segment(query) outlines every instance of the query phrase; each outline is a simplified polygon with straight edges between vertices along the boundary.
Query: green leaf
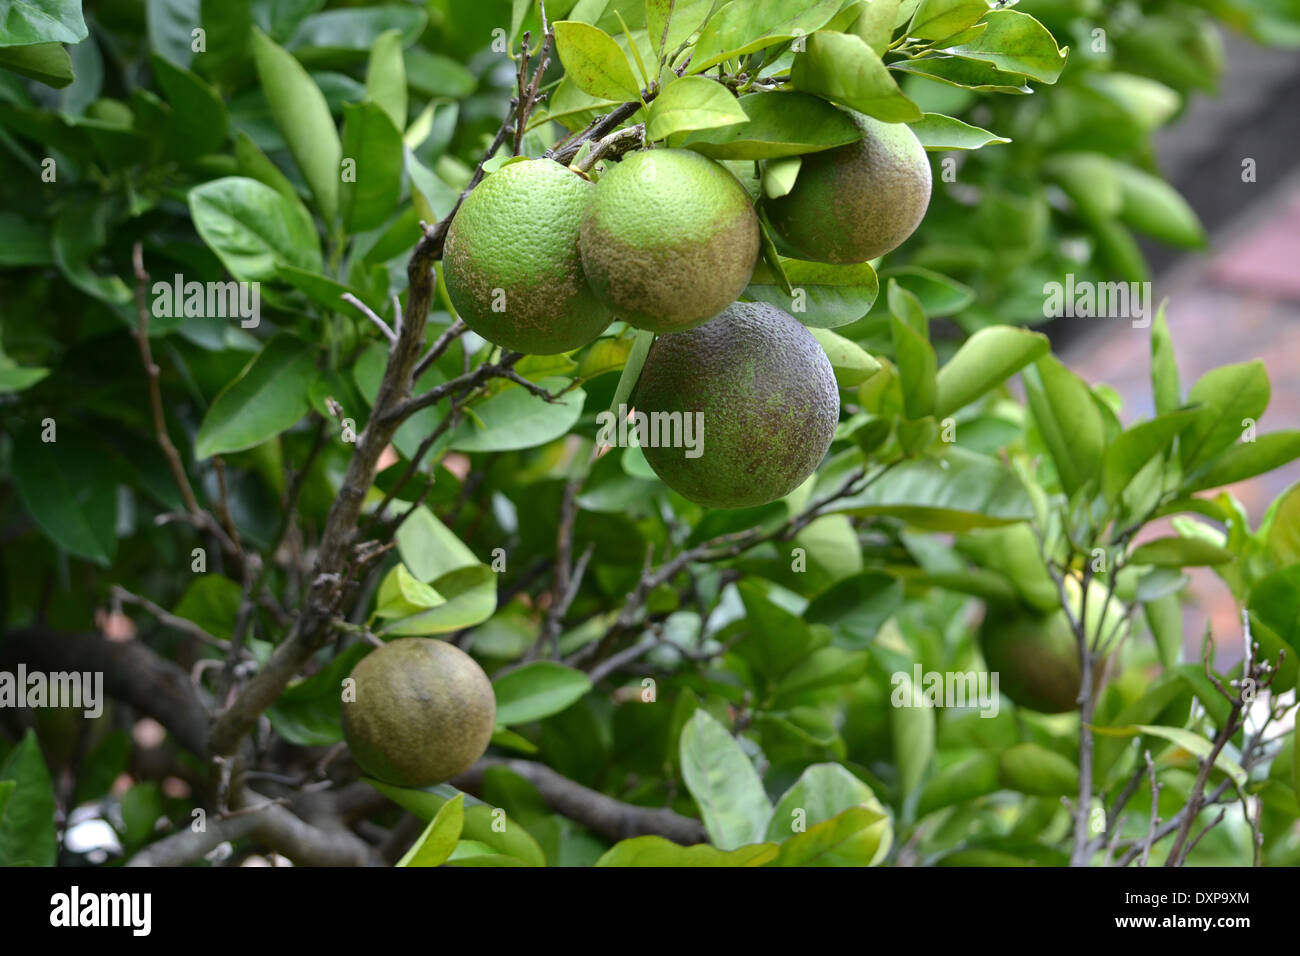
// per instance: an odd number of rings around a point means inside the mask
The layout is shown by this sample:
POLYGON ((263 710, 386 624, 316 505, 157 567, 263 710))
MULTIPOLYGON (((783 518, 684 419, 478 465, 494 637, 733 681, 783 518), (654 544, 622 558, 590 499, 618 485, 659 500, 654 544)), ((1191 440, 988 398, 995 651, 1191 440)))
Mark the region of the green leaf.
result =
POLYGON ((777 847, 770 844, 753 844, 729 852, 716 849, 708 844, 681 846, 662 837, 652 835, 632 838, 618 842, 601 856, 594 865, 598 867, 731 867, 760 866, 777 857, 777 847))
MULTIPOLYGON (((844 32, 860 36, 875 51, 884 56, 892 41, 894 28, 900 19, 902 5, 900 0, 871 0, 870 3, 858 4, 858 15, 844 32)), ((910 8, 917 8, 917 0, 910 0, 910 8)), ((906 20, 906 13, 902 13, 902 20, 906 20)))
POLYGON ((359 641, 338 654, 313 675, 286 688, 267 712, 271 726, 278 735, 299 746, 331 746, 343 740, 340 712, 341 684, 352 672, 356 665, 371 649, 369 644, 359 641))
POLYGON ((55 799, 51 779, 42 756, 35 732, 29 729, 0 768, 0 787, 9 782, 8 797, 0 801, 0 865, 7 867, 22 865, 52 867, 56 861, 55 799))
POLYGON ((58 546, 71 554, 105 566, 110 565, 116 550, 117 496, 114 478, 105 469, 101 454, 76 434, 62 431, 55 442, 41 441, 41 428, 34 425, 14 431, 11 463, 12 475, 18 495, 41 531, 58 546))
MULTIPOLYGON (((519 864, 530 866, 544 866, 546 862, 545 854, 529 831, 513 819, 504 817, 492 807, 479 804, 465 808, 464 822, 460 837, 461 841, 471 840, 486 846, 495 857, 513 858, 519 864)), ((364 777, 366 782, 400 806, 424 820, 431 821, 448 801, 457 795, 453 788, 444 785, 435 792, 397 787, 364 777)), ((452 861, 460 865, 482 865, 468 860, 460 862, 453 853, 452 861)))
POLYGON ((65 47, 57 42, 26 46, 0 48, 0 67, 56 89, 62 89, 73 83, 75 77, 70 57, 65 47))
POLYGON ((1184 483, 1182 490, 1188 493, 1232 484, 1282 467, 1300 457, 1300 431, 1288 430, 1259 435, 1254 441, 1235 444, 1210 461, 1207 468, 1184 483))
POLYGON ((748 94, 740 98, 739 105, 748 116, 746 121, 721 128, 697 131, 687 136, 681 145, 715 159, 761 160, 797 156, 854 142, 861 135, 848 115, 819 97, 793 91, 780 92, 773 91, 748 94))
POLYGON ((1266 547, 1268 556, 1280 565, 1287 565, 1300 562, 1300 484, 1294 484, 1275 500, 1269 511, 1266 547))
POLYGON ((856 343, 825 329, 813 327, 810 331, 822 347, 831 363, 838 385, 842 388, 854 387, 880 371, 883 366, 856 343))
POLYGON ((778 262, 791 287, 789 295, 782 289, 779 279, 765 263, 759 263, 745 291, 746 297, 776 306, 793 315, 809 328, 832 328, 856 322, 869 311, 879 295, 879 281, 875 270, 869 263, 837 265, 781 257, 778 262))
POLYGON ((851 683, 859 679, 865 672, 869 664, 869 658, 865 651, 853 651, 838 647, 823 647, 813 651, 805 657, 783 677, 778 686, 778 701, 787 702, 809 691, 851 683))
POLYGON ((311 221, 300 204, 295 204, 273 189, 255 180, 242 177, 228 177, 207 182, 191 190, 188 197, 190 211, 197 231, 235 279, 241 281, 273 281, 277 276, 276 265, 285 264, 318 274, 322 268, 319 238, 311 221))
POLYGON ((935 41, 950 37, 967 28, 989 12, 988 4, 983 0, 922 0, 913 16, 907 32, 909 36, 935 41))
POLYGON ((208 83, 193 73, 175 65, 161 56, 154 55, 151 60, 156 79, 172 108, 174 128, 189 155, 199 155, 216 150, 226 140, 228 125, 228 111, 222 99, 208 83))
POLYGON ((1103 421, 1086 383, 1052 356, 1045 356, 1023 374, 1030 410, 1054 462, 1064 491, 1070 497, 1099 473, 1105 442, 1103 421))
POLYGON ((397 207, 401 191, 401 178, 405 160, 404 148, 400 132, 383 108, 375 102, 345 105, 342 145, 343 180, 339 197, 344 228, 349 232, 363 232, 383 225, 397 207))
MULTIPOLYGON (((834 763, 821 763, 808 766, 777 803, 766 831, 766 840, 779 843, 795 841, 803 831, 832 820, 847 810, 861 809, 871 812, 875 817, 861 829, 856 841, 860 865, 873 865, 888 852, 891 836, 889 820, 871 788, 842 766, 834 763), (872 832, 866 832, 866 826, 872 827, 872 832)), ((853 853, 853 847, 845 847, 848 852, 853 853)))
POLYGON ((650 106, 646 127, 646 137, 650 140, 662 140, 675 133, 729 126, 745 122, 748 118, 737 98, 724 86, 710 79, 697 76, 688 76, 676 80, 666 85, 650 106))
POLYGON ((937 358, 927 336, 917 331, 914 325, 894 314, 890 324, 892 341, 903 391, 904 407, 907 418, 915 420, 933 414, 937 395, 937 358))
POLYGON ((22 391, 38 383, 47 377, 50 371, 48 368, 34 367, 20 367, 0 355, 0 394, 10 394, 22 391))
POLYGON ((428 585, 416 579, 402 563, 398 563, 384 577, 377 592, 375 616, 382 619, 403 618, 445 604, 447 600, 428 585))
POLYGON ((404 563, 417 580, 427 583, 449 572, 480 563, 474 553, 424 505, 418 505, 398 528, 395 535, 398 551, 404 563))
POLYGON ((367 296, 358 290, 342 284, 327 276, 281 264, 276 264, 276 272, 278 277, 301 292, 327 313, 355 314, 353 307, 345 302, 341 297, 346 293, 351 294, 364 302, 367 296))
MULTIPOLYGON (((448 447, 454 450, 470 452, 508 451, 535 447, 549 442, 566 434, 581 416, 586 394, 581 388, 573 388, 551 403, 516 385, 492 395, 481 403, 467 406, 472 413, 453 435, 448 447)), ((571 382, 567 378, 547 377, 536 384, 554 394, 569 386, 571 382)))
POLYGON ((880 274, 882 278, 894 281, 903 289, 915 296, 925 316, 935 317, 953 315, 963 310, 976 300, 974 290, 946 276, 918 266, 884 268, 880 274))
POLYGON ((1064 67, 1068 50, 1061 50, 1049 31, 1030 15, 1011 10, 994 10, 986 14, 983 21, 988 27, 970 42, 953 48, 953 52, 969 58, 989 62, 1002 71, 1021 74, 1048 83, 1055 83, 1064 67))
POLYGON ((966 406, 1027 365, 1039 359, 1050 350, 1050 343, 1046 336, 1017 327, 1005 326, 990 326, 981 329, 965 341, 953 356, 938 372, 936 378, 936 397, 933 413, 936 418, 943 418, 966 406))
POLYGON ((886 122, 912 122, 922 119, 922 111, 898 89, 897 84, 877 53, 859 37, 847 34, 817 33, 807 38, 805 52, 796 55, 791 74, 793 88, 819 95, 886 122))
POLYGON ((82 15, 80 0, 6 0, 0 7, 0 47, 25 46, 50 42, 77 44, 89 35, 82 15))
MULTIPOLYGON (((949 116, 926 112, 919 121, 911 122, 909 126, 924 148, 931 151, 941 151, 954 149, 973 150, 987 145, 1008 143, 1012 141, 949 116)), ((977 0, 981 5, 985 0, 977 0)))
POLYGON ((270 340, 241 373, 216 397, 204 418, 195 439, 195 456, 199 459, 251 448, 289 428, 308 411, 308 390, 316 375, 315 360, 317 351, 293 336, 282 334, 270 340))
POLYGON ((1210 370, 1194 384, 1188 394, 1187 404, 1202 406, 1198 418, 1184 433, 1180 442, 1180 454, 1185 474, 1190 474, 1198 466, 1214 457, 1236 442, 1250 422, 1256 421, 1267 407, 1270 395, 1270 385, 1266 368, 1262 360, 1257 359, 1249 362, 1224 366, 1210 370))
POLYGON ((979 527, 990 527, 1032 519, 1033 510, 1028 493, 1014 471, 996 460, 950 445, 941 457, 908 459, 893 467, 858 494, 837 501, 827 510, 858 515, 888 515, 900 518, 917 528, 940 531, 963 531, 979 527))
POLYGON ((239 609, 242 603, 242 587, 236 581, 216 573, 198 575, 187 588, 182 597, 173 610, 175 615, 193 622, 218 639, 229 640, 232 636, 239 609))
POLYGON ((381 633, 386 636, 429 635, 456 631, 482 623, 495 613, 497 575, 487 565, 477 564, 447 572, 429 582, 434 591, 446 599, 446 603, 396 620, 383 628, 381 633))
POLYGON ((1155 642, 1162 666, 1169 669, 1179 663, 1183 638, 1183 625, 1181 605, 1177 593, 1170 593, 1144 603, 1143 609, 1146 622, 1155 642))
MULTIPOLYGON (((1179 728, 1145 724, 1138 724, 1125 727, 1092 727, 1095 733, 1112 736, 1136 736, 1140 734, 1152 735, 1170 741, 1178 747, 1199 758, 1208 758, 1213 748, 1213 744, 1205 738, 1191 731, 1179 728)), ((1215 767, 1227 774, 1239 789, 1247 783, 1247 775, 1245 770, 1225 753, 1221 751, 1215 761, 1215 767)))
POLYGON ((975 754, 961 761, 949 765, 938 771, 926 782, 917 803, 916 818, 920 819, 938 810, 992 793, 1001 788, 998 777, 999 755, 985 752, 975 754))
POLYGON ((840 0, 815 0, 808 4, 792 4, 785 0, 734 0, 716 10, 704 26, 693 50, 689 72, 697 73, 723 62, 796 37, 809 34, 821 27, 837 13, 841 4, 840 0))
POLYGON ((400 32, 404 44, 413 43, 425 29, 429 18, 423 10, 406 3, 386 3, 362 8, 326 10, 303 19, 286 43, 306 63, 342 64, 355 60, 363 52, 371 50, 380 35, 394 28, 400 32))
POLYGON ((1294 653, 1300 653, 1300 564, 1293 564, 1269 575, 1255 585, 1250 592, 1248 605, 1250 612, 1292 648, 1294 653))
POLYGON ((952 86, 983 92, 992 92, 1012 94, 1028 94, 1032 92, 1023 74, 1000 71, 993 64, 961 56, 927 56, 918 59, 901 61, 890 65, 891 69, 918 74, 952 86))
POLYGON ((924 779, 934 754, 936 729, 936 719, 934 711, 927 699, 913 684, 911 676, 900 671, 895 677, 895 695, 901 694, 908 705, 891 707, 889 714, 890 731, 895 763, 898 769, 898 789, 904 799, 916 790, 924 779))
POLYGON ((416 841, 397 863, 397 867, 434 867, 442 865, 452 854, 460 837, 464 821, 464 794, 458 794, 444 804, 416 841))
POLYGON ((610 36, 595 26, 575 21, 560 21, 553 24, 556 48, 567 76, 584 92, 597 98, 621 102, 640 100, 640 86, 624 52, 610 36))
POLYGON ((300 210, 296 215, 297 219, 310 221, 311 217, 293 185, 288 179, 243 130, 236 130, 235 135, 235 154, 238 174, 243 177, 254 179, 272 188, 300 210))
POLYGON ((1102 491, 1108 502, 1117 502, 1123 492, 1153 457, 1164 454, 1175 438, 1196 419, 1198 412, 1193 409, 1182 409, 1160 415, 1149 421, 1138 424, 1127 430, 1111 443, 1104 452, 1102 466, 1102 491))
POLYGON ((1165 315, 1167 300, 1161 302, 1151 328, 1151 367, 1152 389, 1157 414, 1165 414, 1174 410, 1181 404, 1179 375, 1171 339, 1165 315))
POLYGON ((376 39, 371 49, 366 78, 366 89, 368 98, 380 107, 399 131, 406 130, 408 103, 405 65, 402 53, 403 40, 401 30, 393 29, 380 34, 376 39))
POLYGON ((1173 245, 1189 248, 1199 248, 1205 245, 1205 233, 1195 213, 1179 193, 1163 179, 1123 163, 1114 163, 1114 172, 1118 182, 1122 199, 1121 219, 1133 228, 1173 245))
POLYGON ((339 207, 340 161, 342 150, 337 130, 323 94, 306 70, 293 55, 269 39, 260 29, 253 28, 253 52, 259 80, 273 118, 311 191, 321 214, 328 224, 336 219, 339 207))
POLYGON ((462 99, 473 93, 477 85, 477 80, 473 72, 453 58, 433 53, 421 47, 412 47, 404 52, 404 65, 410 89, 430 98, 443 97, 450 99, 462 99))
POLYGON ((1002 787, 1028 794, 1051 797, 1058 796, 1076 796, 1078 789, 1078 769, 1072 761, 1055 752, 1035 743, 1022 743, 1008 749, 1001 754, 998 765, 999 782, 1002 787))
POLYGON ((0 212, 0 266, 53 265, 51 246, 51 231, 48 224, 27 219, 14 212, 0 212))
POLYGON ((888 817, 881 811, 858 807, 851 807, 830 819, 812 826, 806 832, 798 833, 781 845, 778 858, 766 865, 781 867, 808 866, 857 867, 875 865, 886 853, 890 844, 890 830, 888 817))
POLYGON ((1119 215, 1123 205, 1123 198, 1116 170, 1117 164, 1109 157, 1101 153, 1080 151, 1059 153, 1049 158, 1044 165, 1046 175, 1058 184, 1075 205, 1081 217, 1091 223, 1112 219, 1119 215))
POLYGON ((737 742, 723 726, 705 710, 697 709, 682 731, 680 741, 680 757, 683 780, 698 806, 711 842, 721 850, 730 850, 761 841, 771 814, 771 807, 754 767, 737 742))
POLYGON ((1164 537, 1154 539, 1141 544, 1131 553, 1128 563, 1136 565, 1149 565, 1161 567, 1203 566, 1229 563, 1235 559, 1233 553, 1206 540, 1188 537, 1164 537))
POLYGON ((815 597, 802 616, 809 623, 826 625, 832 628, 838 639, 848 646, 864 647, 874 640, 881 626, 903 603, 903 586, 901 580, 877 571, 865 571, 854 576, 839 581, 815 597))
POLYGON ((97 203, 88 213, 83 204, 69 203, 55 221, 53 236, 53 251, 55 260, 64 275, 72 285, 89 295, 111 305, 124 306, 132 300, 132 292, 118 275, 100 276, 92 266, 107 241, 107 203, 97 203))
POLYGON ((496 698, 496 719, 499 726, 510 726, 535 721, 562 711, 585 695, 593 686, 585 673, 550 661, 535 661, 511 671, 493 681, 493 686, 496 698))

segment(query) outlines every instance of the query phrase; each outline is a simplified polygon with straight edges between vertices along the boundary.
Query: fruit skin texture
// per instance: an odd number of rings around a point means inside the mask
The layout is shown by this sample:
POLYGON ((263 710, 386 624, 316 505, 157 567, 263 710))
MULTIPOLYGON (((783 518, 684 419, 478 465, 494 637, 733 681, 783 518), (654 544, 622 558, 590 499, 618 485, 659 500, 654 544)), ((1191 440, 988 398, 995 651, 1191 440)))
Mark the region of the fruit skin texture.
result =
POLYGON ((703 413, 702 455, 686 458, 687 447, 641 447, 647 461, 666 485, 690 500, 709 507, 729 509, 751 507, 779 499, 797 488, 820 464, 832 440, 839 416, 839 396, 832 366, 818 342, 795 318, 770 304, 736 302, 701 327, 659 337, 649 351, 634 396, 636 412, 703 413))
MULTIPOLYGON (((1045 713, 1065 713, 1076 709, 1081 677, 1076 638, 1064 610, 1041 614, 1020 606, 1010 608, 990 606, 978 631, 978 638, 989 671, 999 673, 999 690, 1019 705, 1045 713)), ((1093 580, 1089 586, 1084 629, 1092 644, 1100 632, 1110 648, 1116 646, 1123 637, 1128 623, 1120 624, 1124 606, 1113 596, 1107 605, 1107 587, 1093 580)), ((1072 615, 1078 616, 1082 608, 1081 591, 1077 578, 1070 576, 1064 581, 1072 615)), ((1100 682, 1100 672, 1094 678, 1100 682)))
POLYGON ((583 265, 592 289, 611 306, 616 316, 639 328, 661 333, 685 330, 710 319, 736 299, 750 281, 759 250, 759 222, 748 194, 729 171, 708 158, 687 150, 659 149, 633 153, 604 174, 596 185, 582 222, 580 247, 583 265))
POLYGON ((790 194, 766 202, 765 207, 773 227, 790 246, 804 256, 819 261, 838 264, 860 263, 892 251, 911 235, 923 219, 930 199, 933 175, 924 149, 911 129, 902 123, 888 123, 850 112, 863 137, 854 143, 805 156, 790 194))
POLYGON ((342 729, 355 760, 367 773, 384 782, 400 786, 423 787, 444 781, 468 769, 486 750, 495 726, 495 698, 489 678, 472 658, 448 642, 424 638, 403 638, 389 642, 366 656, 354 667, 355 700, 342 703, 342 729))
POLYGON ((579 224, 593 184, 557 163, 546 159, 509 164, 486 178, 471 192, 450 224, 444 248, 444 276, 448 294, 459 315, 473 331, 501 347, 533 354, 555 354, 584 346, 600 335, 612 320, 609 310, 591 291, 583 274, 578 246, 579 224))

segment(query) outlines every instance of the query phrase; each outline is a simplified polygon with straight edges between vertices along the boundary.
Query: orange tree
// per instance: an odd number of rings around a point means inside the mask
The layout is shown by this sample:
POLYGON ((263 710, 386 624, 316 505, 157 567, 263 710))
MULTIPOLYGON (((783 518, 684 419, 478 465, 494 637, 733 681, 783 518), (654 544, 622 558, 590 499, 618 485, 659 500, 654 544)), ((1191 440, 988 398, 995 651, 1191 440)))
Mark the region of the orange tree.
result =
MULTIPOLYGON (((5 631, 0 643, 0 862, 190 863, 273 851, 301 864, 735 864, 1295 862, 1299 760, 1280 694, 1295 686, 1300 568, 1300 491, 1252 517, 1222 488, 1300 456, 1296 431, 1256 432, 1270 395, 1262 362, 1217 369, 1181 383, 1164 313, 1105 318, 1151 354, 1153 417, 1127 423, 1113 391, 1081 381, 1034 331, 1051 281, 1093 291, 1147 278, 1133 229, 1174 245, 1204 242, 1195 215, 1153 168, 1149 139, 1219 67, 1212 16, 1199 5, 985 0, 609 0, 274 3, 257 0, 18 0, 0 25, 0 288, 5 631), (626 428, 610 428, 660 344, 626 300, 580 345, 551 356, 514 352, 470 331, 443 279, 449 226, 483 180, 529 157, 596 184, 646 151, 689 151, 732 178, 758 237, 733 295, 773 321, 833 373, 826 440, 788 494, 741 510, 704 507, 670 489, 626 428), (494 714, 487 752, 452 779, 409 788, 364 775, 342 737, 357 661, 403 636, 455 643, 491 677, 494 714), (932 162, 909 167, 934 189, 914 235, 872 262, 815 262, 798 252, 841 208, 804 208, 802 241, 768 214, 814 184, 870 128, 925 149, 932 162), (1244 659, 1224 674, 1185 637, 1181 601, 1191 566, 1212 566, 1240 608, 1244 659), (102 675, 103 709, 69 701, 57 674, 102 675), (98 817, 115 832, 88 845, 76 828, 98 817)), ((1234 0, 1212 9, 1261 40, 1294 42, 1295 18, 1280 4, 1234 0)), ((472 254, 469 273, 554 235, 558 213, 472 254)), ((757 467, 786 450, 760 424, 723 451, 757 467)), ((769 401, 787 382, 754 373, 724 416, 769 401)), ((670 223, 632 248, 698 240, 670 223)), ((633 277, 673 285, 694 261, 633 277)))

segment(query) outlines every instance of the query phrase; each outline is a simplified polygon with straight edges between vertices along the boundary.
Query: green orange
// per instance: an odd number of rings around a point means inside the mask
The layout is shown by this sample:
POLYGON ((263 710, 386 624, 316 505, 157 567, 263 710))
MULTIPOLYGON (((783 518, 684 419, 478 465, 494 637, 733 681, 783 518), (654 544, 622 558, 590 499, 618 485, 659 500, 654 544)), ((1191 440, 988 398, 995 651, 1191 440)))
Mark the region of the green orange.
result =
POLYGON ((358 765, 374 778, 399 786, 422 787, 442 782, 468 769, 486 750, 495 727, 495 698, 491 682, 474 660, 449 642, 424 638, 405 638, 391 641, 362 658, 350 676, 355 683, 353 700, 345 695, 341 713, 344 736, 358 765))
POLYGON ((770 304, 737 302, 700 327, 659 337, 649 351, 634 394, 635 412, 645 413, 650 440, 640 443, 649 465, 669 487, 690 500, 709 507, 734 509, 760 505, 781 498, 799 486, 819 465, 830 446, 839 417, 839 395, 833 369, 822 347, 798 320, 770 304), (664 435, 663 424, 677 424, 684 439, 688 423, 698 441, 695 449, 664 435))
POLYGON ((923 219, 931 196, 932 176, 925 150, 909 127, 900 123, 886 123, 858 113, 849 113, 862 134, 859 140, 843 146, 804 156, 793 188, 787 195, 765 202, 765 208, 776 233, 803 257, 828 263, 843 264, 863 262, 891 252, 912 234, 923 219))
POLYGON ((598 337, 613 319, 607 307, 595 297, 585 280, 578 245, 580 220, 593 187, 589 181, 552 160, 540 159, 508 164, 486 178, 470 193, 453 220, 445 242, 443 261, 446 288, 457 313, 473 331, 503 348, 536 354, 555 354, 584 346, 598 337))
POLYGON ((718 163, 688 150, 660 149, 632 153, 604 174, 596 185, 581 224, 580 246, 583 265, 592 288, 618 317, 637 327, 661 333, 680 331, 702 323, 732 304, 750 281, 759 250, 759 224, 749 195, 732 174, 718 163))

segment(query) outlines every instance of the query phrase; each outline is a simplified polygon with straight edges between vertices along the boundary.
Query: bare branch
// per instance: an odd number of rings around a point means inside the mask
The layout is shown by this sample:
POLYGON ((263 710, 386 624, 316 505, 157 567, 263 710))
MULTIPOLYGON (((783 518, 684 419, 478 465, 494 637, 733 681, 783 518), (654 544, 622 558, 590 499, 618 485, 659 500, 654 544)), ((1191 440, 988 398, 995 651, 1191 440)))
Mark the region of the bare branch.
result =
MULTIPOLYGON (((353 294, 345 292, 341 295, 341 299, 351 305, 359 311, 373 324, 377 327, 391 346, 395 345, 398 339, 398 334, 378 315, 353 294)), ((400 311, 397 311, 397 320, 400 324, 400 311)))

